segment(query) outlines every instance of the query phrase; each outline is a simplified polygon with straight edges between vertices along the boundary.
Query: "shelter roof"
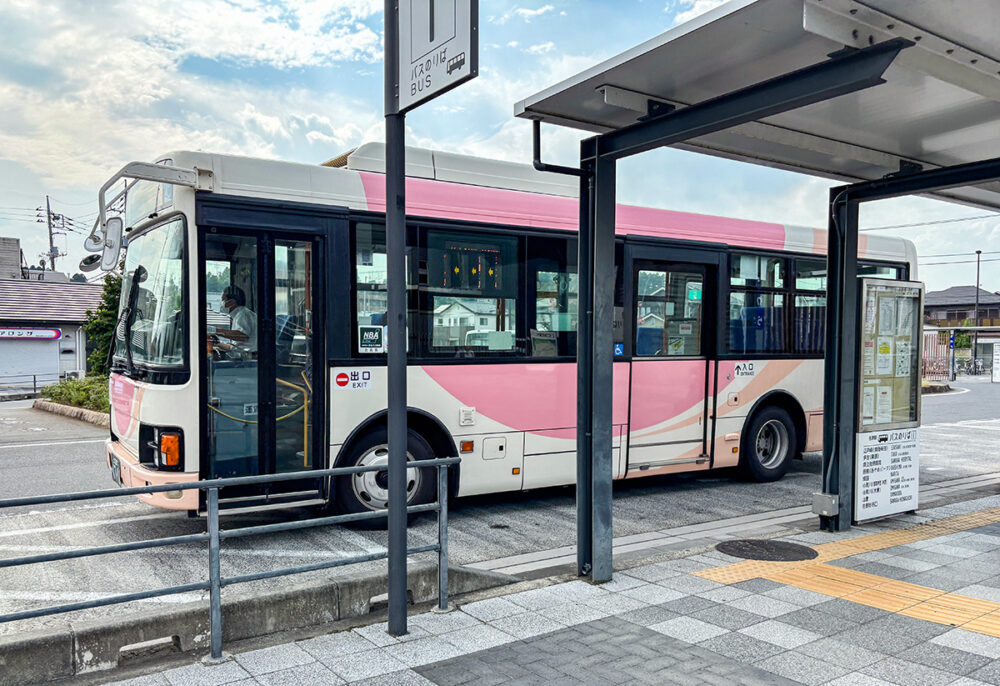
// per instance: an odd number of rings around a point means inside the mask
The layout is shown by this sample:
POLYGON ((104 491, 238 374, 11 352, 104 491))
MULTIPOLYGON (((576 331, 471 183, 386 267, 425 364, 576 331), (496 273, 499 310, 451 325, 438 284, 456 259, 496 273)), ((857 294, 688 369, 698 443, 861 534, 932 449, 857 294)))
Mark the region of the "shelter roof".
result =
MULTIPOLYGON (((821 62, 842 48, 859 48, 900 37, 916 44, 903 50, 884 74, 886 83, 692 140, 677 146, 710 154, 847 181, 874 180, 899 170, 903 161, 929 169, 1000 157, 1000 4, 995 0, 914 2, 910 0, 734 0, 515 104, 515 115, 600 133, 627 127, 647 115, 649 102, 685 107, 821 62)), ((984 207, 1000 208, 1000 182, 936 192, 938 196, 984 207)))

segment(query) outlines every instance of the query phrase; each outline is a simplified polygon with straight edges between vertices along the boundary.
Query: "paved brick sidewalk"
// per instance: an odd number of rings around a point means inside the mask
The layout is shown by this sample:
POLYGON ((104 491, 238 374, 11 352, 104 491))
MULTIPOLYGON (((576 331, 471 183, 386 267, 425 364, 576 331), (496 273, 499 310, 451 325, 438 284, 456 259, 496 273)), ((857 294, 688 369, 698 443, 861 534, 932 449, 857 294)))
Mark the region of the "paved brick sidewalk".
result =
MULTIPOLYGON (((901 588, 948 594, 960 619, 934 614, 927 620, 837 597, 760 577, 725 585, 696 574, 740 562, 716 551, 617 571, 613 582, 596 587, 577 580, 465 604, 448 614, 425 613, 410 618, 411 633, 397 641, 380 624, 240 654, 232 661, 213 667, 195 664, 118 684, 277 686, 283 684, 437 684, 442 685, 626 683, 673 684, 898 684, 902 686, 1000 684, 1000 630, 992 632, 992 616, 1000 620, 1000 523, 989 523, 829 561, 826 568, 878 582, 905 582, 901 588), (949 622, 980 628, 974 631, 954 627, 949 622)), ((891 531, 926 523, 943 532, 944 523, 966 514, 1000 507, 1000 495, 942 507, 833 535, 817 531, 784 538, 812 545, 891 531)), ((936 602, 914 599, 907 607, 936 602)))

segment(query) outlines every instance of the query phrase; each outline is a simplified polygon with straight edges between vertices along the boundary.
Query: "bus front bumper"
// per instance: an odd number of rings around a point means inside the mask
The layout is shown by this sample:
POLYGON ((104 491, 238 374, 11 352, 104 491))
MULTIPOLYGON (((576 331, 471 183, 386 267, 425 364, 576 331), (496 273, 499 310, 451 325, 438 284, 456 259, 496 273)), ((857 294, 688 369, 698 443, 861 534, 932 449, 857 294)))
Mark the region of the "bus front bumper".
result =
MULTIPOLYGON (((105 444, 108 469, 114 474, 113 464, 117 462, 121 480, 120 484, 124 487, 138 487, 199 481, 198 473, 180 472, 165 472, 149 469, 141 465, 119 442, 108 439, 105 444)), ((150 494, 141 494, 136 497, 150 505, 164 509, 197 511, 199 504, 199 490, 186 490, 184 491, 169 491, 150 494)))

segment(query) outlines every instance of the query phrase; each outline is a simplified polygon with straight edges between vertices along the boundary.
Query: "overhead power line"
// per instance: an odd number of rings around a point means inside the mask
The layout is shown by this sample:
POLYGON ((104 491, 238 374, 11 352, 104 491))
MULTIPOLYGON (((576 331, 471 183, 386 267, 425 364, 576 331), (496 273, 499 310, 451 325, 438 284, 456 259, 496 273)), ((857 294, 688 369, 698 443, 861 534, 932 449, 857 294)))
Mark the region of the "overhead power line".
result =
MULTIPOLYGON (((949 257, 961 257, 973 255, 977 254, 974 251, 970 252, 957 253, 939 254, 925 254, 920 257, 926 258, 949 257)), ((1000 254, 1000 251, 983 251, 981 254, 985 255, 994 254, 1000 254)))
MULTIPOLYGON (((976 264, 978 260, 959 260, 955 261, 934 262, 926 263, 917 262, 920 267, 926 266, 948 265, 961 264, 976 264)), ((1000 258, 991 259, 981 260, 982 263, 993 262, 1000 262, 1000 258)))
POLYGON ((877 231, 904 228, 927 226, 934 226, 942 224, 993 218, 1000 219, 1000 214, 994 213, 995 214, 978 215, 974 216, 930 221, 916 222, 912 223, 862 228, 859 229, 860 232, 877 231))

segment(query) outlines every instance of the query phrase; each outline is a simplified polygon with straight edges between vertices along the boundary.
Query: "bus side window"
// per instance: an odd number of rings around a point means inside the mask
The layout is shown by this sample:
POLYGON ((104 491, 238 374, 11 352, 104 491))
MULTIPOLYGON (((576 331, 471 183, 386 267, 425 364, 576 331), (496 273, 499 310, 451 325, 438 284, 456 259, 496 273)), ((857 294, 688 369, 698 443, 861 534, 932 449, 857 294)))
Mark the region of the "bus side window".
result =
POLYGON ((429 334, 428 348, 430 353, 451 353, 462 358, 524 352, 523 337, 517 336, 519 271, 518 238, 504 235, 456 232, 443 230, 426 230, 427 281, 421 300, 422 315, 429 334))
POLYGON ((574 355, 576 351, 576 335, 578 319, 578 284, 576 264, 576 243, 567 239, 535 237, 528 237, 528 267, 529 307, 533 306, 533 310, 529 311, 529 344, 531 357, 565 357, 574 355))
POLYGON ((357 316, 355 326, 385 325, 387 308, 387 277, 385 235, 385 226, 363 223, 356 224, 355 237, 356 310, 357 316))

